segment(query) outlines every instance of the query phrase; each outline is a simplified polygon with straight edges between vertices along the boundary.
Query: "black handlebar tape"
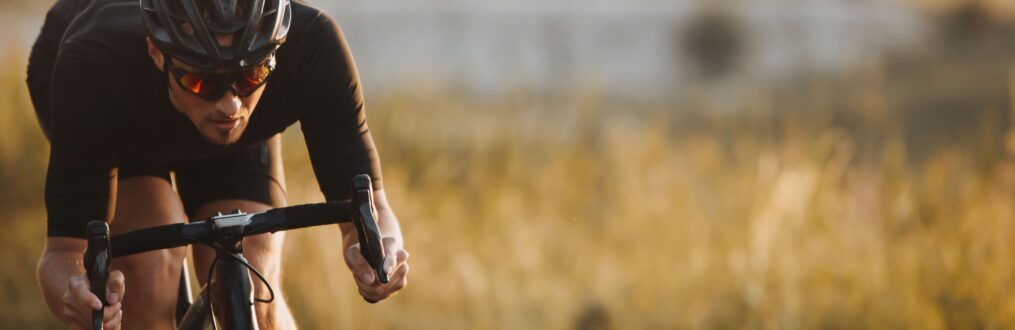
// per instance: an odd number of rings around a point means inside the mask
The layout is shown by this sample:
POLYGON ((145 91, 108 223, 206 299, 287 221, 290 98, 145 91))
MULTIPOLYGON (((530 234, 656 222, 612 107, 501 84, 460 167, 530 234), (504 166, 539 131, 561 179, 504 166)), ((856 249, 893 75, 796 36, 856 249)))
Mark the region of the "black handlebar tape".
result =
POLYGON ((114 236, 111 240, 111 246, 114 247, 112 257, 120 257, 154 250, 184 246, 188 244, 196 242, 196 238, 201 230, 195 230, 204 227, 206 231, 210 231, 210 224, 198 223, 185 224, 181 223, 173 224, 137 230, 114 236), (188 232, 193 234, 187 235, 188 232))
MULTIPOLYGON (((106 296, 106 283, 108 279, 110 256, 110 244, 108 224, 103 221, 93 221, 88 224, 86 232, 88 247, 85 254, 86 271, 89 279, 91 292, 98 297, 103 307, 107 305, 106 296)), ((103 309, 92 312, 92 327, 97 330, 101 330, 103 323, 103 309)))
POLYGON ((274 232, 323 225, 350 222, 350 202, 332 202, 300 205, 274 209, 261 213, 252 215, 250 224, 245 227, 244 234, 246 236, 269 232, 274 232))
POLYGON ((285 225, 286 229, 291 229, 344 222, 348 222, 351 220, 350 213, 350 206, 349 202, 336 202, 332 203, 323 203, 294 206, 283 208, 287 222, 285 225))
MULTIPOLYGON (((251 222, 245 229, 244 236, 320 225, 331 224, 350 221, 350 207, 349 202, 333 202, 327 203, 300 205, 274 209, 263 213, 253 214, 251 218, 251 222)), ((112 252, 111 257, 119 257, 161 249, 178 247, 200 242, 208 237, 213 230, 211 221, 201 221, 187 224, 180 223, 142 229, 114 236, 111 241, 112 252)))

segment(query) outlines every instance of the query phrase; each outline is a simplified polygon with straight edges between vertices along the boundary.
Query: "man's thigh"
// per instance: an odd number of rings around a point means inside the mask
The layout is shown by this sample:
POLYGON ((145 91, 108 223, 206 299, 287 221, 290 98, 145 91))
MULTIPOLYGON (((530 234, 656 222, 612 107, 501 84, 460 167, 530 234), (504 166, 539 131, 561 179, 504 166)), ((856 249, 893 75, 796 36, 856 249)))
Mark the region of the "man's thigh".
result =
MULTIPOLYGON (((125 290, 123 300, 123 324, 125 329, 136 328, 172 328, 182 259, 185 254, 185 248, 176 248, 148 252, 114 259, 111 264, 112 268, 121 270, 125 276, 125 290)), ((155 226, 183 222, 186 218, 181 202, 168 180, 159 176, 141 176, 121 177, 117 181, 115 213, 109 228, 114 235, 134 230, 155 226)))

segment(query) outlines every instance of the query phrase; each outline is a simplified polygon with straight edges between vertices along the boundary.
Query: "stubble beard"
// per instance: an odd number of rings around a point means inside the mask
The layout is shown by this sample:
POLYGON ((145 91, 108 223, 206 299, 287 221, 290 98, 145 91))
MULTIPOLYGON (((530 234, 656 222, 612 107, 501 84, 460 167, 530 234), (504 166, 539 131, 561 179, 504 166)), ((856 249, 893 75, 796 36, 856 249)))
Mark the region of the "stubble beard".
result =
POLYGON ((246 120, 240 120, 235 128, 226 133, 223 133, 214 127, 212 127, 206 131, 202 129, 202 136, 209 142, 217 146, 227 147, 239 141, 245 130, 247 122, 246 120))

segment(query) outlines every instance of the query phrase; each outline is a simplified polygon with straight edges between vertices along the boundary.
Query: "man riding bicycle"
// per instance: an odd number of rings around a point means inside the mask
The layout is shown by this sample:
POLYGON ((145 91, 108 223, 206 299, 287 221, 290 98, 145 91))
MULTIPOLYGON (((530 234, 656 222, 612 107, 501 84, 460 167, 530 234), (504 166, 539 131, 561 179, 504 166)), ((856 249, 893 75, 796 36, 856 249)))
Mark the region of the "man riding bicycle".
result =
MULTIPOLYGON (((255 213, 286 205, 279 133, 299 121, 320 188, 329 202, 350 199, 349 183, 356 174, 371 174, 385 254, 384 268, 391 277, 387 284, 380 283, 358 250, 358 237, 350 224, 342 224, 345 259, 364 299, 373 303, 394 294, 405 285, 408 267, 399 224, 387 201, 380 180, 380 162, 366 124, 363 95, 355 65, 340 28, 328 14, 297 0, 59 0, 49 12, 29 60, 28 84, 41 126, 52 144, 45 196, 48 215, 48 236, 38 270, 40 286, 52 313, 74 328, 90 326, 92 310, 104 309, 105 328, 172 328, 184 248, 155 251, 113 260, 106 307, 91 293, 81 260, 86 247, 85 228, 88 221, 106 219, 113 234, 192 219, 204 219, 236 209, 255 213)), ((275 288, 280 288, 282 233, 256 235, 244 240, 244 254, 275 288)), ((283 298, 270 304, 255 303, 260 328, 295 328, 294 321, 283 298)), ((196 245, 193 254, 199 282, 204 286, 214 250, 196 245)), ((265 285, 256 283, 254 296, 267 296, 265 285)))

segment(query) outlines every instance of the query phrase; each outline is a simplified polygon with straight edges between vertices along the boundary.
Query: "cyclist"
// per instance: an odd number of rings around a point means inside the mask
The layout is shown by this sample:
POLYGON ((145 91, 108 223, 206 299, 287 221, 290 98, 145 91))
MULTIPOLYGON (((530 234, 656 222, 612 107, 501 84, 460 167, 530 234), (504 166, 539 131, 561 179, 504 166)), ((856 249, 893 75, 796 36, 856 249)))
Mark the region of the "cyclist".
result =
MULTIPOLYGON (((279 132, 299 121, 320 188, 328 201, 351 198, 351 177, 366 172, 374 178, 375 197, 385 249, 385 267, 391 276, 389 284, 381 284, 358 251, 357 236, 351 225, 342 227, 345 260, 364 299, 376 303, 404 287, 408 267, 399 224, 382 190, 379 159, 366 124, 362 86, 341 29, 329 15, 298 0, 59 0, 50 9, 30 57, 27 80, 39 121, 52 145, 45 194, 49 232, 38 268, 39 282, 48 305, 55 315, 75 328, 89 326, 92 311, 103 307, 90 292, 82 263, 86 222, 100 218, 110 222, 112 234, 191 219, 205 219, 217 213, 240 209, 249 213, 286 205, 285 186, 281 162, 279 132)), ((107 328, 171 328, 184 249, 176 248, 116 259, 112 264, 104 321, 107 328)), ((254 236, 244 240, 244 253, 276 289, 280 288, 282 233, 254 236)), ((283 298, 269 304, 254 304, 261 328, 294 328, 294 321, 283 298)), ((214 251, 197 245, 193 251, 199 282, 203 285, 214 251)), ((255 280, 255 296, 267 297, 266 288, 255 280)))

